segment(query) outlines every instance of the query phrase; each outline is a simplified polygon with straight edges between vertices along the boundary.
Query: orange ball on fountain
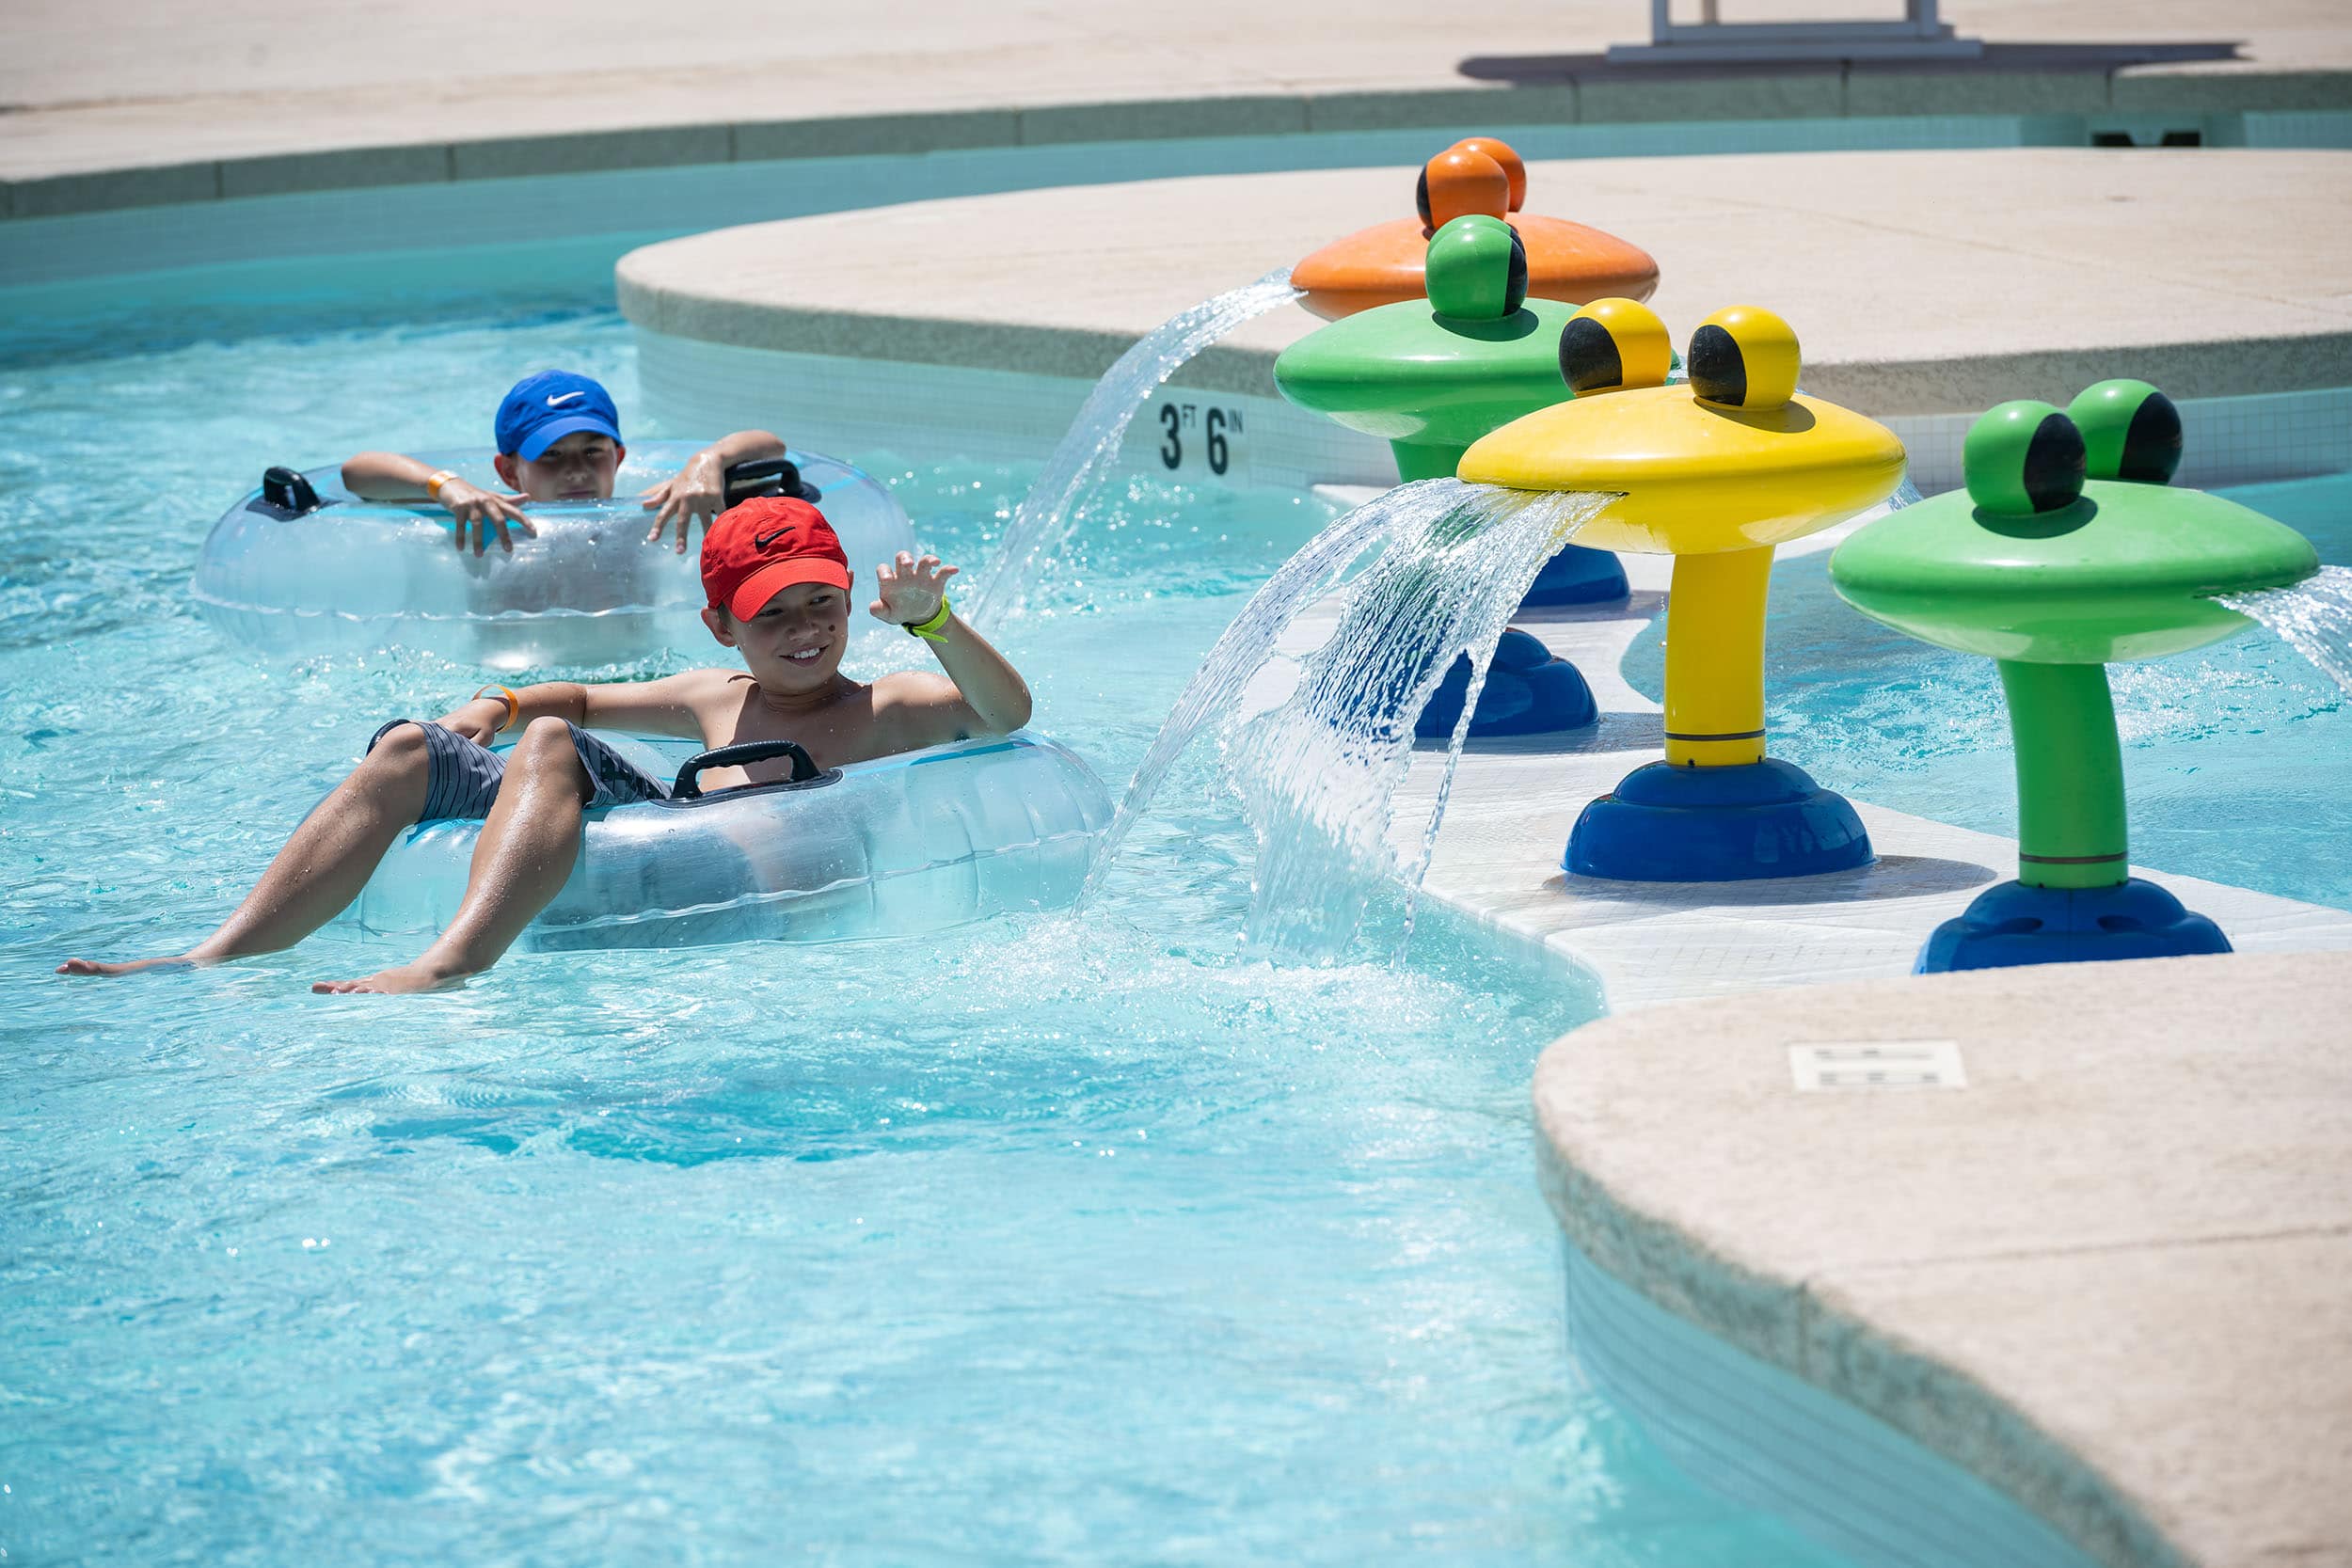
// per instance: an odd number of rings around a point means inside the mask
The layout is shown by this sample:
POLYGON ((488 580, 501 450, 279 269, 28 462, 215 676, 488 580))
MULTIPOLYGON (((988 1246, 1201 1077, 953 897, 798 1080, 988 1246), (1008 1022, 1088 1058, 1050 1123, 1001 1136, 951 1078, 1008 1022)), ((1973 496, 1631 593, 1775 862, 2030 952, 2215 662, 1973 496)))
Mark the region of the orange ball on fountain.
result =
POLYGON ((1528 254, 1530 295, 1579 305, 1608 297, 1647 299, 1658 284, 1658 263, 1637 246, 1582 224, 1520 212, 1527 191, 1526 165, 1512 148, 1496 138, 1481 136, 1459 141, 1429 160, 1421 172, 1416 194, 1417 216, 1374 225, 1326 246, 1297 263, 1291 277, 1309 310, 1333 321, 1373 307, 1425 297, 1424 263, 1428 238, 1447 222, 1474 213, 1507 221, 1518 231, 1528 254))

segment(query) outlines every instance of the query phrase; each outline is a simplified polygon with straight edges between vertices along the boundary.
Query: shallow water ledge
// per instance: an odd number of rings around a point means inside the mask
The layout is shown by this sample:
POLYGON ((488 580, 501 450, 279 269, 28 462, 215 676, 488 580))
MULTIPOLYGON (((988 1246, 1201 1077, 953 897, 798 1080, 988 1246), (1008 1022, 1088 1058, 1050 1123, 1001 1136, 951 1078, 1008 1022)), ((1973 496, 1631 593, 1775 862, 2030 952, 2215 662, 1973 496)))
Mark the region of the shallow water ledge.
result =
POLYGON ((2342 1354, 2352 1328, 2352 1060, 2342 1048, 2352 1000, 2352 956, 2227 956, 2003 971, 1763 992, 1649 1008, 1587 1025, 1546 1052, 1534 1083, 1543 1185, 1574 1247, 1646 1301, 1884 1423, 1997 1486, 2104 1563, 2296 1563, 2330 1560, 2352 1539, 2352 1366, 2342 1354), (1956 1048, 1965 1087, 1799 1092, 1791 1049, 1835 1043, 1940 1041, 1956 1048))
MULTIPOLYGON (((2352 468, 2352 314, 2340 296, 2336 247, 2310 242, 2312 213, 2352 198, 2352 152, 2206 149, 2129 152, 2034 147, 1549 159, 1532 141, 1529 207, 1585 221, 1647 248, 1662 263, 1656 307, 1678 340, 1709 312, 1737 301, 1770 304, 1803 339, 1807 390, 1886 420, 1911 450, 1914 480, 1930 492, 1958 483, 1961 439, 1977 412, 2013 396, 2066 402, 2086 384, 2118 373, 2153 379, 2181 403, 2190 439, 2181 483, 2201 487, 2352 468)), ((1049 446, 1098 374, 1155 323, 1376 219, 1409 211, 1409 159, 1395 166, 1207 175, 931 200, 719 230, 631 251, 615 269, 620 305, 637 331, 648 396, 680 423, 726 404, 824 422, 841 409, 866 428, 897 407, 916 406, 991 444, 1049 446)), ((1269 374, 1275 356, 1321 324, 1295 305, 1249 322, 1178 372, 1176 387, 1248 402, 1261 483, 1385 480, 1374 443, 1305 436, 1324 421, 1281 409, 1269 374)), ((1157 437, 1140 420, 1127 460, 1150 466, 1157 437)))

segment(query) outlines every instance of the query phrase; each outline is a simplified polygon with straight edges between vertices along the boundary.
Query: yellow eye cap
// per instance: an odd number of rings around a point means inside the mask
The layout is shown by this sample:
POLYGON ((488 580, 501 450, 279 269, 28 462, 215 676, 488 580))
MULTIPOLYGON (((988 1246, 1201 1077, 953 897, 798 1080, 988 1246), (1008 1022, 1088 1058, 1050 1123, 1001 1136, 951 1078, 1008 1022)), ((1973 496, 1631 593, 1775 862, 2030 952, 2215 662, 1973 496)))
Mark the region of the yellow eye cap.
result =
POLYGON ((1785 406, 1795 392, 1802 362, 1794 329, 1776 313, 1755 306, 1732 306, 1711 314, 1692 334, 1686 360, 1693 393, 1703 401, 1723 406, 1760 411, 1785 406))
POLYGON ((1672 341, 1663 322, 1645 305, 1625 297, 1598 299, 1580 309, 1563 329, 1559 350, 1563 379, 1580 397, 1626 388, 1662 386, 1672 368, 1672 341))

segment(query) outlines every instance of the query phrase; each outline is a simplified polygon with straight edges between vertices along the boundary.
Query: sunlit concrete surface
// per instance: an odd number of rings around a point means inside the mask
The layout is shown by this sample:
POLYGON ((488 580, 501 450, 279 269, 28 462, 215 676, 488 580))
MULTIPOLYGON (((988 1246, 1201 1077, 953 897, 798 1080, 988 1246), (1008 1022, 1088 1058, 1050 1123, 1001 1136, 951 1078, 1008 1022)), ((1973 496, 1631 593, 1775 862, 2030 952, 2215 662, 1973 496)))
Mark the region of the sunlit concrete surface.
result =
MULTIPOLYGON (((229 10, 160 0, 15 0, 0 16, 0 182, 125 170, 183 170, 104 193, 105 205, 223 195, 217 160, 288 160, 230 171, 227 193, 557 170, 960 145, 1365 129, 1479 118, 1478 98, 1540 122, 1889 114, 2345 106, 2341 72, 2352 67, 2352 13, 2324 0, 2255 0, 2222 9, 2193 0, 2122 6, 2089 0, 1950 0, 1943 14, 1995 49, 1983 64, 1960 73, 1855 66, 1669 75, 1599 64, 1609 43, 1646 39, 1649 8, 1640 0, 1504 0, 1454 10, 1404 0, 1207 0, 1175 8, 1056 0, 1009 7, 900 0, 834 8, 706 0, 653 8, 597 0, 491 7, 444 0, 355 8, 248 0, 229 10), (303 158, 373 149, 377 155, 307 166, 303 158)), ((1895 0, 1742 0, 1740 19, 1898 12, 1895 0)))
MULTIPOLYGON (((2085 384, 2126 368, 2185 398, 2352 385, 2352 151, 2016 150, 1744 155, 1538 163, 1529 172, 1529 209, 1586 222, 1641 245, 1660 260, 1662 281, 1652 302, 1678 340, 1724 304, 1762 304, 1789 319, 1804 344, 1807 390, 1881 415, 1977 410, 2011 396, 2068 399, 2085 384)), ((1091 377, 1162 319, 1368 224, 1411 213, 1411 169, 1379 168, 1148 182, 918 203, 710 232, 634 252, 619 267, 622 306, 636 324, 666 334, 737 345, 1091 377)), ((1295 306, 1244 325, 1188 370, 1187 384, 1269 392, 1271 356, 1322 324, 1295 306)))
POLYGON ((2352 1299, 2343 1283, 2352 1265, 2352 955, 2234 956, 2033 968, 1769 992, 1634 1012, 1586 1026, 1545 1053, 1535 1085, 1547 1189, 1566 1231, 1588 1257, 1663 1307, 1880 1418, 1994 1482, 2107 1560, 2282 1565, 2344 1561, 2352 1546, 2352 1299), (1798 1091, 1789 1055, 1795 1046, 1939 1041, 1955 1047, 1966 1087, 1798 1091), (2133 1516, 2153 1524, 2162 1544, 2134 1539, 2133 1516))

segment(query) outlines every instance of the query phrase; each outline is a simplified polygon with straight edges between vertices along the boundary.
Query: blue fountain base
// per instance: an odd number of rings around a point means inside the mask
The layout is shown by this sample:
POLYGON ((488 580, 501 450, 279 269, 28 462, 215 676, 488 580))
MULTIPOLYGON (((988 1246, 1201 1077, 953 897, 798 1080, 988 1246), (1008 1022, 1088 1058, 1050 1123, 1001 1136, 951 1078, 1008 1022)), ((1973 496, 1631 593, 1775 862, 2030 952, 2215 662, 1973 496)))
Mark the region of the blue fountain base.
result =
POLYGON ((1678 767, 1659 761, 1632 771, 1610 794, 1591 802, 1580 816, 1567 845, 1564 867, 1576 875, 1638 881, 1722 881, 1813 875, 1867 866, 1874 858, 1866 831, 1845 798, 1821 788, 1800 768, 1769 757, 1755 764, 1725 767, 1678 767))
MULTIPOLYGON (((1588 726, 1597 721, 1597 704, 1585 679, 1573 664, 1553 655, 1539 639, 1517 629, 1505 629, 1499 642, 1467 734, 1471 738, 1529 735, 1588 726)), ((1470 674, 1470 663, 1466 656, 1455 660, 1416 721, 1415 736, 1424 739, 1449 739, 1460 716, 1470 674)))
POLYGON ((2136 878, 2106 888, 2071 890, 2032 886, 2014 880, 1999 883, 1978 896, 1962 914, 1937 927, 1914 965, 1914 973, 1924 974, 2057 962, 2088 961, 2228 953, 2233 949, 2212 920, 2188 911, 2168 890, 2136 878))
POLYGON ((1568 544, 1545 564, 1521 602, 1523 608, 1604 602, 1627 598, 1630 590, 1622 565, 1613 552, 1568 544))

